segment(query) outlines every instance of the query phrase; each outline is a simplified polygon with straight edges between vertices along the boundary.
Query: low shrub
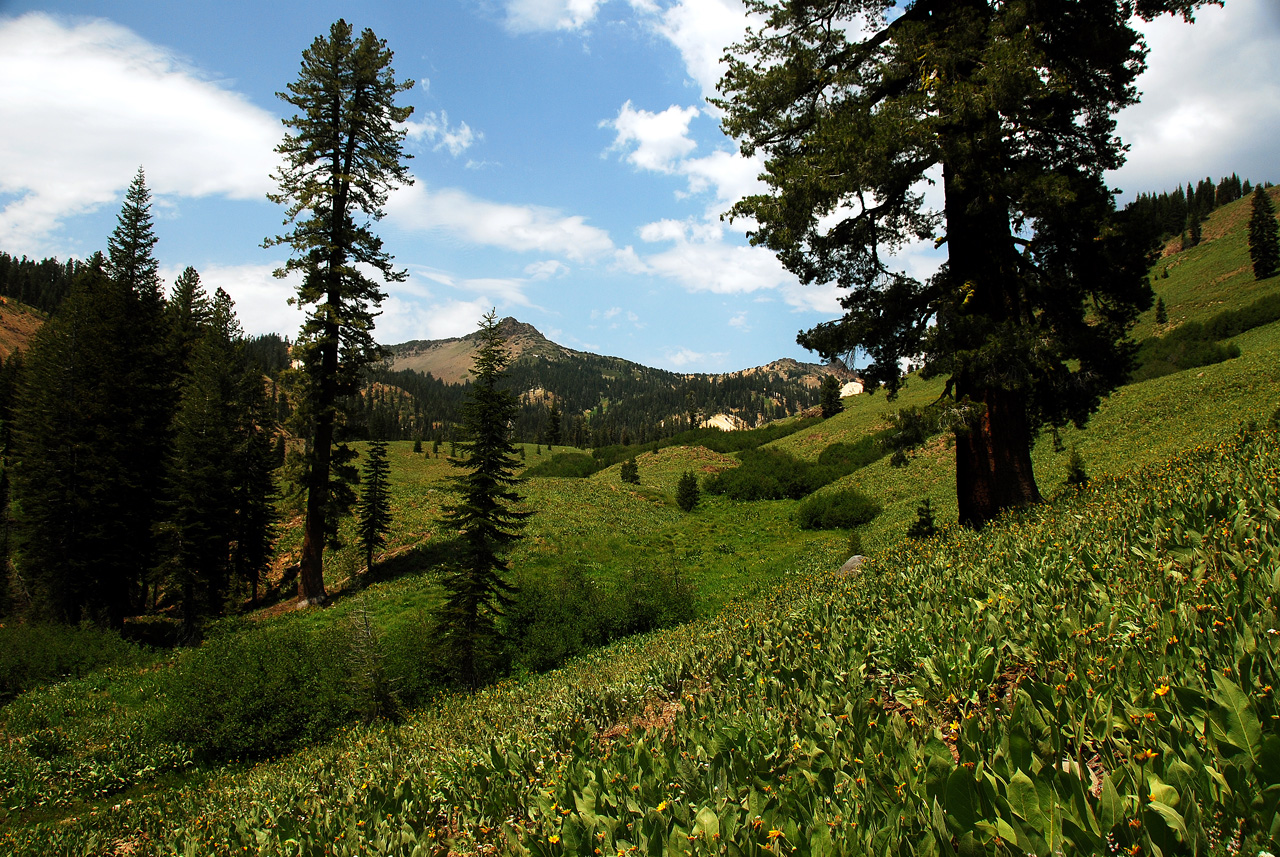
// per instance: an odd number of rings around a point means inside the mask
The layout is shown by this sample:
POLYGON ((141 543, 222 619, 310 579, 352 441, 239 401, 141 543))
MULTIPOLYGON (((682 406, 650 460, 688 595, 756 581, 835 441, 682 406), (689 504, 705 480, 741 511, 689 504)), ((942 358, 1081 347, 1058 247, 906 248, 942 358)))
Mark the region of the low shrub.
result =
POLYGON ((799 528, 807 530, 824 529, 852 529, 872 521, 882 510, 882 506, 871 497, 854 489, 846 489, 807 497, 796 509, 795 516, 799 528))
POLYGON ((630 568, 615 584, 603 584, 588 577, 586 568, 575 564, 545 575, 522 575, 516 582, 521 594, 508 609, 505 617, 508 657, 516 670, 540 671, 552 668, 572 657, 626 636, 690 621, 695 613, 691 587, 674 573, 651 567, 630 568))
POLYGON ((839 475, 837 469, 798 459, 784 451, 772 448, 761 448, 740 453, 742 464, 738 467, 723 471, 708 478, 703 486, 709 493, 725 495, 734 500, 742 501, 786 499, 800 499, 833 480, 839 475))
POLYGON ((585 478, 601 469, 599 462, 590 455, 583 453, 557 453, 547 460, 525 470, 523 476, 528 477, 585 478))
POLYGON ((223 761, 267 758, 283 754, 325 738, 343 724, 358 718, 359 703, 351 696, 351 645, 349 636, 340 628, 316 630, 290 623, 223 634, 184 654, 166 679, 167 703, 157 722, 166 738, 186 745, 203 758, 223 761))
POLYGON ((124 639, 115 631, 91 626, 71 626, 47 624, 0 625, 0 704, 7 702, 23 692, 69 678, 78 678, 103 667, 137 665, 151 658, 148 649, 124 639))

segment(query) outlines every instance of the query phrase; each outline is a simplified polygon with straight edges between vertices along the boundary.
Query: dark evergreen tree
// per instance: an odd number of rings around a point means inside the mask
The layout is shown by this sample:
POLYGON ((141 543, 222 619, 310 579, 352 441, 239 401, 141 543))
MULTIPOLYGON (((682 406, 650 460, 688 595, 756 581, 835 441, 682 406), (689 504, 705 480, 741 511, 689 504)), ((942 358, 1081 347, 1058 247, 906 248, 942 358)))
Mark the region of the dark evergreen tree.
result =
POLYGON ((1127 380, 1134 347, 1127 334, 1153 298, 1145 277, 1154 250, 1146 231, 1118 212, 1103 176, 1123 163, 1124 147, 1115 134, 1115 113, 1138 100, 1136 85, 1146 55, 1133 19, 1149 20, 1167 12, 1190 16, 1203 0, 1093 0, 1069 4, 999 3, 992 0, 917 0, 896 6, 879 0, 747 0, 763 23, 732 49, 721 88, 725 127, 748 157, 762 153, 768 191, 739 201, 730 215, 750 219, 752 243, 769 247, 803 283, 835 283, 846 289, 844 317, 800 334, 799 343, 830 359, 860 349, 872 359, 865 378, 897 392, 903 362, 924 354, 923 374, 948 377, 946 419, 956 441, 956 487, 961 522, 978 527, 1006 508, 1040 501, 1029 452, 1038 427, 1085 422, 1103 396, 1127 380), (922 282, 889 266, 901 243, 920 238, 946 246, 949 258, 937 276, 922 282), (935 168, 941 176, 943 211, 926 209, 919 182, 935 168))
POLYGON ((842 386, 838 378, 832 374, 826 374, 823 379, 820 399, 822 417, 826 419, 843 412, 844 408, 841 397, 842 386))
POLYGON ((129 529, 119 536, 134 547, 138 568, 129 585, 132 609, 143 610, 147 603, 147 590, 157 558, 153 535, 165 482, 165 465, 170 443, 170 429, 177 403, 176 365, 170 349, 171 340, 159 267, 153 251, 157 241, 152 225, 150 195, 141 166, 128 187, 115 230, 108 240, 107 274, 134 297, 128 305, 131 317, 115 333, 130 353, 128 360, 129 385, 117 406, 133 420, 131 441, 123 451, 129 459, 123 463, 132 473, 133 480, 128 500, 137 510, 128 520, 129 529))
POLYGON ((389 481, 388 446, 386 441, 373 441, 369 444, 365 465, 362 472, 362 489, 358 513, 357 533, 366 558, 366 575, 371 575, 374 552, 383 545, 390 530, 391 520, 389 481))
POLYGON ((925 498, 917 508, 917 519, 908 527, 907 536, 914 539, 923 539, 932 537, 938 533, 930 498, 925 498))
POLYGON ((207 295, 202 287, 198 273, 193 267, 187 267, 176 280, 172 294, 167 304, 167 328, 169 336, 168 350, 176 373, 180 377, 185 374, 193 352, 209 320, 210 309, 207 295))
POLYGON ((168 514, 161 530, 167 550, 168 578, 177 590, 184 639, 196 640, 203 618, 222 614, 231 584, 230 550, 234 537, 237 502, 234 471, 244 420, 236 406, 239 331, 229 299, 221 291, 192 351, 174 423, 174 441, 168 469, 168 514))
POLYGON ((446 520, 460 535, 459 557, 442 580, 446 595, 439 619, 442 650, 448 652, 455 678, 462 686, 475 687, 495 673, 500 649, 497 621, 515 589, 503 577, 506 551, 520 538, 520 529, 531 512, 517 510, 517 467, 509 426, 519 407, 514 394, 498 386, 510 359, 493 311, 489 312, 480 325, 480 346, 475 356, 469 398, 463 408, 464 458, 452 458, 450 463, 466 472, 456 479, 459 501, 446 509, 446 520))
POLYGON ((407 273, 394 270, 391 257, 370 225, 381 217, 390 190, 413 181, 403 161, 404 126, 413 108, 396 106, 396 96, 412 87, 413 81, 397 81, 386 44, 367 28, 355 39, 350 25, 340 19, 304 52, 299 77, 279 96, 299 111, 284 123, 290 130, 276 149, 284 161, 275 176, 280 190, 268 198, 287 207, 285 224, 293 228, 288 234, 267 240, 266 245, 287 244, 294 253, 279 274, 297 270, 303 276, 296 300, 310 310, 295 347, 308 381, 299 387, 309 401, 304 416, 308 443, 305 464, 306 514, 299 580, 299 601, 320 604, 326 599, 323 578, 323 547, 336 530, 334 468, 350 461, 350 453, 335 437, 344 399, 357 393, 360 370, 383 357, 372 335, 376 310, 385 296, 376 282, 361 272, 371 267, 387 282, 403 281, 407 273))
POLYGON ((277 426, 273 407, 268 398, 263 376, 258 372, 258 365, 248 354, 244 354, 245 371, 237 384, 237 399, 242 419, 235 456, 231 464, 236 513, 231 553, 231 571, 236 579, 249 586, 251 601, 256 604, 262 575, 270 567, 280 516, 275 472, 284 459, 283 446, 278 452, 276 441, 283 443, 283 435, 274 438, 277 426))
POLYGON ((635 457, 631 457, 623 462, 620 469, 620 477, 622 482, 632 484, 639 484, 640 480, 637 461, 635 457))
POLYGON ((1158 297, 1155 309, 1155 324, 1160 325, 1167 324, 1168 318, 1167 309, 1162 297, 1158 297))
POLYGON ((28 351, 15 409, 13 489, 20 511, 16 523, 19 544, 18 571, 41 616, 73 623, 87 620, 120 628, 133 605, 132 596, 142 571, 137 535, 151 526, 151 501, 139 495, 138 452, 139 436, 137 414, 130 406, 137 392, 136 355, 125 331, 137 318, 136 294, 105 273, 102 255, 97 254, 78 273, 57 314, 35 336, 28 351))
POLYGON ((1275 276, 1280 270, 1280 240, 1273 205, 1267 192, 1260 186, 1253 192, 1251 213, 1249 224, 1248 242, 1255 278, 1259 280, 1275 276))
POLYGON ((697 479, 693 472, 685 470, 677 482, 676 491, 676 501, 679 508, 686 512, 692 512, 699 502, 700 498, 700 492, 697 479))
POLYGON ((561 425, 563 417, 557 404, 553 399, 549 407, 547 418, 547 425, 545 435, 547 446, 560 445, 562 434, 561 425))

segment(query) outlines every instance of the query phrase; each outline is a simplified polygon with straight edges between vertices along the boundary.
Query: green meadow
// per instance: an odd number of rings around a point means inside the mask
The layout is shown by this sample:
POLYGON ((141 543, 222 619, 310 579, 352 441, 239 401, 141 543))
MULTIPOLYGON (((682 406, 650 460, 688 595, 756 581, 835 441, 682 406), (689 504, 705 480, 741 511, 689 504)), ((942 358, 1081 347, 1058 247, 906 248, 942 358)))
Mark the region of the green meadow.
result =
MULTIPOLYGON (((952 454, 945 437, 934 438, 902 468, 882 458, 819 490, 860 489, 883 508, 859 533, 867 563, 845 575, 849 532, 800 530, 793 500, 738 502, 705 493, 691 514, 675 506, 675 482, 688 470, 704 479, 740 461, 701 447, 670 447, 638 455, 639 485, 621 482, 619 463, 584 478, 529 478, 520 485, 530 520, 511 562, 523 632, 511 676, 473 694, 442 693, 424 683, 398 718, 316 722, 316 738, 285 753, 215 759, 164 727, 165 710, 184 708, 171 678, 191 656, 141 648, 117 665, 21 694, 0 708, 0 854, 699 854, 1014 853, 1249 854, 1276 850, 1280 829, 1280 734, 1278 730, 1280 545, 1280 322, 1237 335, 1240 357, 1127 386, 1110 396, 1085 428, 1039 436, 1033 454, 1044 505, 1007 516, 979 533, 957 528, 952 454), (944 532, 923 542, 904 535, 927 497, 944 532), (1082 490, 1064 486, 1069 450, 1078 450, 1092 482, 1082 490), (568 600, 577 612, 553 613, 553 602, 568 600)), ((257 634, 290 643, 324 640, 323 658, 348 659, 369 638, 411 653, 440 597, 437 574, 451 547, 440 514, 451 498, 449 461, 391 444, 392 534, 368 576, 353 537, 326 562, 332 606, 296 612, 287 597, 211 627, 205 649, 257 634)), ((1278 292, 1280 280, 1253 282, 1236 217, 1248 200, 1215 211, 1201 245, 1157 262, 1153 281, 1174 326, 1278 292)), ((805 461, 882 429, 894 408, 935 400, 943 385, 913 378, 895 402, 880 393, 846 399, 844 413, 770 443, 805 461)), ((285 591, 301 538, 297 521, 282 534, 274 597, 285 591)), ((552 451, 524 445, 526 466, 547 459, 552 451)))

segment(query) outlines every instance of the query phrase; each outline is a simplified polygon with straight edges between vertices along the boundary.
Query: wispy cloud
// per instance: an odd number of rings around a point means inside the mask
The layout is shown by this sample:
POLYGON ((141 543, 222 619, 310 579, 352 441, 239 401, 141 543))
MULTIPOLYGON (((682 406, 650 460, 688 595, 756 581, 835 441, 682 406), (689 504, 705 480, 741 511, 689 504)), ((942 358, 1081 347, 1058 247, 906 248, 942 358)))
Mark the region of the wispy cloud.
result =
POLYGON ((446 111, 425 113, 420 121, 411 120, 406 123, 407 139, 430 146, 436 151, 446 148, 453 157, 457 157, 470 148, 473 143, 483 139, 483 134, 470 128, 466 122, 462 122, 455 126, 450 126, 446 111))
POLYGON ((587 224, 583 216, 565 214, 546 207, 492 202, 455 188, 428 190, 424 182, 418 181, 415 185, 399 189, 394 193, 387 206, 389 220, 403 229, 448 232, 474 243, 516 251, 558 254, 577 261, 602 257, 613 252, 614 246, 607 231, 587 224))
POLYGON ((140 164, 144 167, 152 194, 194 197, 221 195, 237 199, 260 199, 273 187, 269 177, 278 162, 273 149, 283 135, 277 118, 208 79, 180 57, 107 20, 68 21, 37 13, 0 21, 0 179, 0 193, 17 196, 0 211, 0 245, 9 251, 36 255, 59 250, 56 234, 63 219, 116 202, 140 164))

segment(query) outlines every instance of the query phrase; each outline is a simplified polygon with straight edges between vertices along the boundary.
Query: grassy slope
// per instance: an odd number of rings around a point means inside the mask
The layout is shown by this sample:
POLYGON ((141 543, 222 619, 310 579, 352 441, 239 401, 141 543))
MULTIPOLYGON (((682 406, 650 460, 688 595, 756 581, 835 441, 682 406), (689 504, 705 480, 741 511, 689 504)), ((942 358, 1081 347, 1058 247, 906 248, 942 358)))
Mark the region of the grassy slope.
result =
MULTIPOLYGON (((790 576, 804 579, 839 562, 843 537, 799 535, 789 520, 791 503, 732 504, 713 497, 692 516, 683 516, 670 505, 675 480, 685 468, 714 469, 730 462, 704 450, 674 449, 640 457, 641 487, 622 486, 615 466, 585 481, 533 480, 527 486, 530 505, 541 510, 516 561, 551 568, 566 562, 596 563, 598 573, 610 573, 610 564, 645 561, 682 562, 696 576, 708 610, 741 595, 753 596, 790 576)), ((354 773, 371 765, 369 753, 395 752, 402 739, 416 757, 394 763, 427 774, 469 757, 478 737, 530 730, 556 717, 545 698, 574 687, 562 713, 606 705, 618 718, 661 685, 669 651, 686 651, 701 631, 694 627, 627 643, 555 675, 494 689, 471 703, 458 699, 421 714, 395 738, 357 731, 333 744, 242 774, 228 768, 205 787, 199 778, 165 792, 163 780, 152 798, 135 789, 138 809, 124 808, 113 821, 84 816, 66 826, 67 834, 104 827, 145 849, 147 840, 123 833, 135 822, 150 828, 155 839, 179 820, 212 811, 224 833, 236 814, 227 808, 273 795, 320 765, 327 787, 359 798, 354 773)), ((1129 387, 1112 396, 1084 432, 1064 431, 1063 440, 1079 447, 1093 476, 1119 473, 1230 434, 1241 420, 1268 416, 1280 402, 1280 324, 1238 337, 1244 355, 1238 360, 1129 387)), ((448 470, 443 460, 424 461, 405 444, 392 446, 397 524, 387 553, 403 578, 371 587, 366 597, 381 622, 394 622, 435 603, 429 565, 443 493, 433 486, 448 470)), ((899 538, 921 497, 931 497, 942 521, 955 518, 950 454, 944 443, 937 443, 904 469, 889 468, 885 460, 846 479, 885 500, 886 512, 868 529, 866 547, 882 553, 899 538)), ((1169 303, 1171 318, 1201 318, 1225 307, 1243 305, 1274 286, 1253 283, 1251 273, 1218 278, 1218 298, 1181 282, 1194 271, 1228 270, 1239 251, 1229 235, 1191 250, 1157 287, 1169 303), (1224 282, 1240 292, 1221 292, 1224 282)), ((93 678, 95 689, 73 683, 49 692, 73 715, 75 699, 112 712, 95 722, 93 743, 108 742, 121 727, 119 712, 147 695, 147 679, 93 678)), ((826 445, 877 429, 893 405, 876 395, 848 400, 845 414, 777 443, 807 457, 815 457, 826 445)), ((1037 471, 1046 495, 1061 482, 1065 459, 1043 438, 1035 452, 1037 471)), ((330 585, 339 589, 359 563, 350 548, 332 561, 330 585)), ((336 608, 277 620, 325 623, 339 621, 350 605, 340 600, 336 608)), ((938 395, 941 385, 915 382, 903 393, 900 403, 923 403, 938 395)), ((771 611, 768 600, 733 607, 760 619, 771 611)), ((14 733, 13 708, 4 731, 14 733)), ((722 620, 713 633, 729 634, 722 620)))

